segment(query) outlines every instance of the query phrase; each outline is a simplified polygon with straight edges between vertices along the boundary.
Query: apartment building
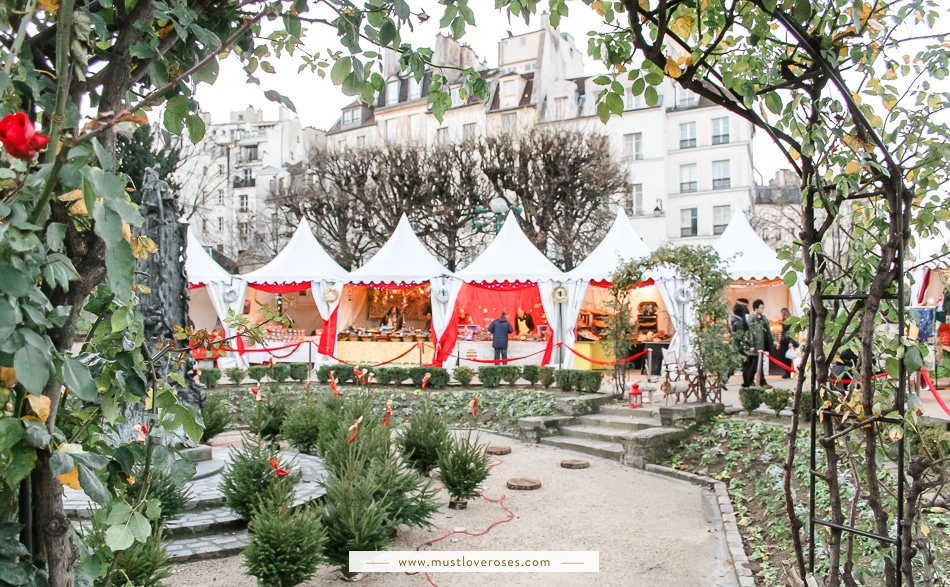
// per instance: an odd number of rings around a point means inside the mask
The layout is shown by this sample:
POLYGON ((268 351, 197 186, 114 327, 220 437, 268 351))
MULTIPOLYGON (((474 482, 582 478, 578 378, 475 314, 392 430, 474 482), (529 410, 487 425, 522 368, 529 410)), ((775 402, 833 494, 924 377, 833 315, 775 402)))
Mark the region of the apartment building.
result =
POLYGON ((486 133, 516 132, 534 125, 554 125, 608 135, 617 160, 621 160, 629 172, 630 193, 617 195, 642 238, 653 248, 666 240, 678 244, 712 244, 725 228, 735 207, 750 208, 755 192, 751 143, 753 130, 748 122, 666 81, 659 89, 659 104, 649 107, 627 87, 624 116, 614 116, 604 125, 596 115, 597 94, 603 89, 583 72, 583 56, 571 35, 549 26, 543 18, 540 30, 501 39, 498 44, 498 68, 490 69, 480 62, 472 49, 442 35, 436 38, 432 68, 445 73, 453 87, 453 106, 439 123, 426 105, 431 71, 418 81, 386 64, 386 89, 373 106, 356 101, 344 108, 339 120, 326 134, 329 149, 363 148, 388 143, 432 144, 470 139, 486 133), (487 100, 460 97, 454 68, 476 67, 490 86, 487 100))

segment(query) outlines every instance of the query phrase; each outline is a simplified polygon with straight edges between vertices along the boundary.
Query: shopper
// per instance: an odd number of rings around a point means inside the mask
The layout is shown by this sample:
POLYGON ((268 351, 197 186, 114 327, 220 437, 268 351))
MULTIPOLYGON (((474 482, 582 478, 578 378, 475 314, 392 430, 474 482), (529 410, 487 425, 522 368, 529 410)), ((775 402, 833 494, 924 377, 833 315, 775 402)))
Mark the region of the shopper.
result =
POLYGON ((493 336, 493 340, 492 344, 494 351, 494 360, 501 361, 501 364, 507 364, 508 353, 507 355, 509 335, 515 331, 507 318, 507 312, 503 311, 500 317, 491 323, 487 329, 493 336))

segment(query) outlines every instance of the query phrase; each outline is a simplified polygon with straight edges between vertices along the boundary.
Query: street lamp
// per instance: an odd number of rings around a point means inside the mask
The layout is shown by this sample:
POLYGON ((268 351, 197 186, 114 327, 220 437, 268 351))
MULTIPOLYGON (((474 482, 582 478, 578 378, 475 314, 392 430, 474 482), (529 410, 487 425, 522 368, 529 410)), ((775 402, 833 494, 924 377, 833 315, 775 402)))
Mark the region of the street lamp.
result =
POLYGON ((496 234, 500 231, 509 210, 513 211, 518 218, 523 209, 518 206, 510 206, 505 198, 498 196, 491 200, 488 207, 482 206, 475 206, 474 210, 478 217, 474 222, 474 226, 478 232, 486 233, 491 231, 496 234))

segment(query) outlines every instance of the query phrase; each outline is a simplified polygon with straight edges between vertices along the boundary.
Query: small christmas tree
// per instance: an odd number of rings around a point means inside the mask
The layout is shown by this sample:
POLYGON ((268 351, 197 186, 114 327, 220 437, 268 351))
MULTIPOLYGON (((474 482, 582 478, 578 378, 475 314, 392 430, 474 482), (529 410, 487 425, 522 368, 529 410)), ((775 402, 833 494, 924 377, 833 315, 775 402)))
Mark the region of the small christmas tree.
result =
POLYGON ((442 417, 437 414, 428 399, 424 399, 421 407, 413 413, 409 425, 397 439, 397 443, 401 450, 409 466, 423 475, 428 475, 438 464, 439 452, 449 440, 448 429, 442 417))
POLYGON ((450 439, 439 455, 440 478, 454 503, 450 502, 450 506, 460 509, 465 507, 464 501, 478 494, 478 487, 489 475, 489 458, 485 453, 486 446, 478 444, 477 437, 473 439, 470 429, 466 437, 458 437, 450 439))

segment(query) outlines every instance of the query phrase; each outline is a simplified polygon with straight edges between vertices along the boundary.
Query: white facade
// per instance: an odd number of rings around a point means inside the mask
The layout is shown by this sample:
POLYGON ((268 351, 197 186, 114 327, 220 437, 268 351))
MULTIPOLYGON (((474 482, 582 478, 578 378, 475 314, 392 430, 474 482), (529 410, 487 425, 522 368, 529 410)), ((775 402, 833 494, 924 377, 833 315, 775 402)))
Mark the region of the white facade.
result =
MULTIPOLYGON (((736 208, 751 208, 755 190, 751 144, 753 129, 750 123, 666 81, 658 89, 661 98, 657 106, 647 108, 641 96, 634 97, 628 87, 624 116, 612 116, 605 125, 596 116, 596 95, 603 89, 583 74, 583 57, 571 37, 543 23, 540 30, 499 40, 499 68, 481 71, 490 88, 487 101, 462 100, 455 93, 455 105, 440 124, 426 107, 428 76, 418 85, 393 71, 387 80, 387 90, 375 107, 354 103, 344 110, 344 116, 328 133, 328 146, 339 149, 367 147, 386 142, 430 144, 446 141, 459 141, 486 133, 514 132, 533 125, 555 125, 608 134, 616 157, 628 168, 631 193, 618 195, 642 239, 653 248, 666 241, 681 244, 713 244, 736 208)), ((448 64, 471 50, 441 36, 437 39, 435 63, 448 64), (437 59, 449 54, 447 62, 437 59)))
POLYGON ((311 129, 304 129, 292 112, 280 107, 278 120, 264 121, 262 111, 250 107, 246 110, 231 112, 229 123, 207 124, 205 137, 196 145, 186 145, 182 154, 182 162, 175 174, 182 186, 182 202, 193 229, 201 242, 240 264, 251 265, 271 258, 280 249, 292 227, 281 227, 277 211, 267 202, 272 191, 288 185, 292 177, 287 167, 306 161, 310 152, 322 139, 324 133, 311 129))

